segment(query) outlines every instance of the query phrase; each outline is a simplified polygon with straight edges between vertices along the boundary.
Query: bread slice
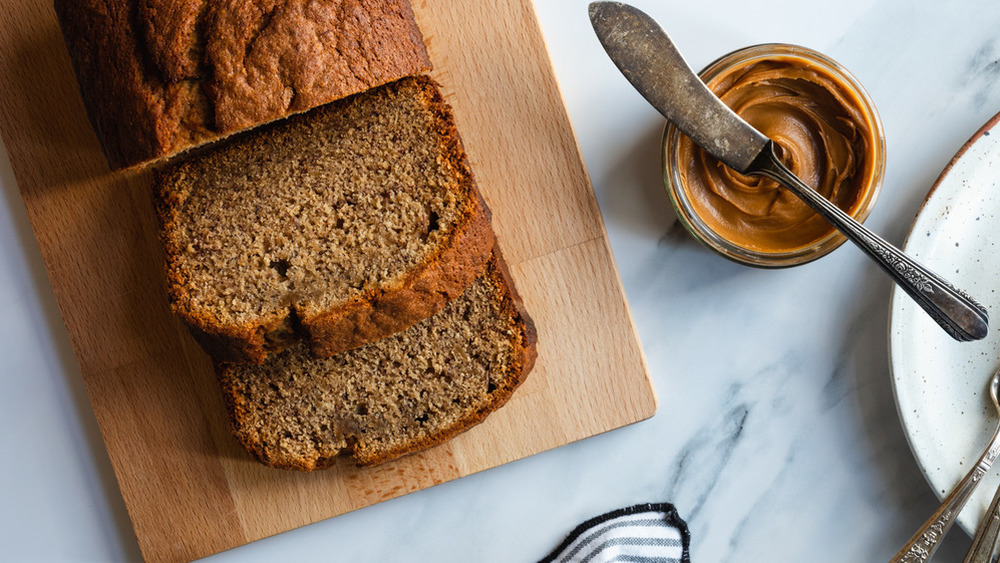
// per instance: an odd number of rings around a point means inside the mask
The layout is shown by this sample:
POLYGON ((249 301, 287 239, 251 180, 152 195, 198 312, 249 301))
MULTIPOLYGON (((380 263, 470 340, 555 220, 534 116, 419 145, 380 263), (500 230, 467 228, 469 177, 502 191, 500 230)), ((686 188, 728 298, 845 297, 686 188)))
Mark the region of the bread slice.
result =
POLYGON ((194 335, 210 354, 222 361, 262 362, 268 356, 304 338, 316 356, 327 357, 403 329, 433 314, 472 283, 490 254, 494 241, 487 208, 478 194, 448 106, 430 77, 408 78, 284 121, 165 169, 157 179, 157 205, 167 262, 168 287, 173 309, 191 328, 194 335))
POLYGON ((422 39, 407 0, 327 0, 322 2, 287 0, 211 2, 207 0, 54 0, 54 5, 87 110, 111 167, 117 169, 160 159, 224 136, 321 105, 431 68, 422 39))
POLYGON ((229 411, 234 435, 258 460, 270 466, 307 471, 331 465, 338 456, 351 454, 360 465, 372 465, 436 445, 477 423, 505 403, 533 365, 536 353, 535 331, 518 298, 499 256, 490 260, 479 279, 438 314, 392 336, 327 359, 315 359, 302 347, 288 350, 262 364, 218 364, 218 378, 229 411))

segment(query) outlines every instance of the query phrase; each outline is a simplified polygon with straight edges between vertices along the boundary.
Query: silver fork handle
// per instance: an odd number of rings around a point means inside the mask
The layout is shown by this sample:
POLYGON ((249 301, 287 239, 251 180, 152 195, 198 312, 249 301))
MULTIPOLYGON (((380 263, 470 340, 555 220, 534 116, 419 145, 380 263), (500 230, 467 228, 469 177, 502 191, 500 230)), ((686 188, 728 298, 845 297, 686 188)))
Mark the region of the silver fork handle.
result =
POLYGON ((941 505, 890 561, 890 563, 921 563, 929 560, 939 546, 940 542, 952 526, 974 490, 1000 453, 1000 428, 994 434, 988 446, 970 471, 944 500, 941 505))
POLYGON ((984 517, 974 538, 972 546, 964 561, 966 563, 995 563, 998 558, 997 549, 1000 536, 1000 489, 999 487, 984 517))
POLYGON ((956 288, 939 276, 924 267, 866 228, 824 197, 804 183, 782 164, 773 150, 773 142, 769 142, 748 171, 765 176, 777 182, 801 199, 810 207, 865 252, 951 336, 959 341, 980 340, 988 334, 988 314, 985 308, 965 292, 956 288))

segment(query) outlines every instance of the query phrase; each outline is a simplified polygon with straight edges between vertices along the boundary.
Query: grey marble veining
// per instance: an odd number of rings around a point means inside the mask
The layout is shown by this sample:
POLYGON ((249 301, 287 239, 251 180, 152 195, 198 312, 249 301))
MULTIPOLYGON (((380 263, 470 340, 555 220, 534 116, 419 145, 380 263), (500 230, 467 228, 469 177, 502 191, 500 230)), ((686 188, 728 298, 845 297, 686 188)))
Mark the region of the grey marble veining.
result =
MULTIPOLYGON (((653 419, 489 471, 271 538, 218 556, 214 560, 285 560, 302 557, 357 561, 532 561, 542 556, 579 522, 604 511, 638 502, 671 501, 691 526, 693 561, 886 561, 938 504, 914 461, 896 412, 889 375, 887 332, 890 283, 859 251, 847 245, 814 264, 769 272, 736 265, 702 248, 679 226, 663 190, 658 161, 663 120, 635 94, 605 57, 590 28, 584 0, 536 0, 536 10, 589 172, 662 406, 653 419)), ((1000 108, 1000 7, 992 0, 941 3, 898 0, 857 0, 823 3, 725 0, 683 3, 634 0, 662 23, 696 69, 733 49, 761 42, 795 42, 826 53, 849 68, 867 88, 883 117, 888 153, 884 188, 868 225, 891 241, 901 244, 930 185, 964 141, 1000 108)), ((0 369, 8 390, 0 396, 0 449, 28 453, 45 464, 0 463, 0 560, 118 560, 138 557, 121 500, 5 158, 0 161, 0 300, 8 319, 0 327, 0 369)), ((955 528, 936 558, 960 562, 971 540, 955 528)))

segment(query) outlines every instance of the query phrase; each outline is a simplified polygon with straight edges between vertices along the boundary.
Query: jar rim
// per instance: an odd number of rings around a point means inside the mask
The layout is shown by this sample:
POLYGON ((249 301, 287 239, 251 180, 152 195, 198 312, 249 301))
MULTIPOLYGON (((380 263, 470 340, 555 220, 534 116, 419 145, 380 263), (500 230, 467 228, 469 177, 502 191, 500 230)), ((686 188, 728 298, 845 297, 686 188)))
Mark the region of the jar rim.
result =
MULTIPOLYGON (((805 264, 828 254, 846 242, 846 237, 837 230, 803 247, 783 252, 764 252, 733 243, 710 228, 698 214, 689 200, 680 175, 679 156, 680 131, 669 121, 665 126, 662 139, 661 156, 665 187, 678 218, 688 232, 704 245, 722 256, 743 264, 764 268, 780 268, 805 264)), ((877 110, 867 91, 847 69, 829 57, 810 48, 785 43, 766 43, 741 48, 723 55, 707 65, 698 75, 707 83, 724 71, 737 65, 778 58, 798 58, 816 66, 835 77, 849 89, 858 102, 871 131, 873 147, 873 169, 862 199, 851 216, 861 224, 868 218, 880 193, 885 170, 885 143, 883 127, 877 110)))

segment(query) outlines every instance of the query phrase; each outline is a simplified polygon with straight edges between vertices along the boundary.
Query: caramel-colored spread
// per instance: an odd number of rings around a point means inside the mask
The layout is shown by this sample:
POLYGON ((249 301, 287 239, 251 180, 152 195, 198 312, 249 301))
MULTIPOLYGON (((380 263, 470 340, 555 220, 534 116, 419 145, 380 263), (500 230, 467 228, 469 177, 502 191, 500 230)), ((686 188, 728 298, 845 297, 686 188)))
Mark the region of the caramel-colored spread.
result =
MULTIPOLYGON (((837 77, 803 59, 783 56, 731 68, 712 79, 708 86, 735 112, 776 143, 779 157, 797 176, 850 215, 863 203, 867 192, 874 189, 876 139, 873 117, 867 114, 856 94, 837 77)), ((760 252, 773 253, 791 252, 822 240, 833 232, 833 228, 790 192, 764 177, 741 175, 719 163, 681 134, 679 148, 679 171, 687 196, 699 217, 714 231, 734 244, 760 252)))

